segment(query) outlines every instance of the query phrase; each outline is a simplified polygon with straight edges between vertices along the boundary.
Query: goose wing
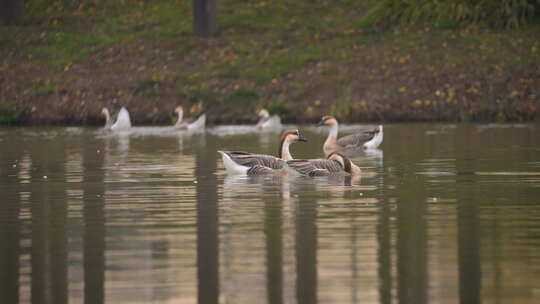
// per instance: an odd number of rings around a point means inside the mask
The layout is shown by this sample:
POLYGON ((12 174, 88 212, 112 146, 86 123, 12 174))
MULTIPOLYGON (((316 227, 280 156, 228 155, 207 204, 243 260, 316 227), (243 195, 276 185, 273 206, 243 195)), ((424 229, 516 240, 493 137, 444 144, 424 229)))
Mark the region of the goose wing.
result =
POLYGON ((263 166, 272 169, 279 169, 283 168, 284 161, 276 157, 270 155, 247 153, 249 152, 242 152, 234 151, 232 152, 224 152, 235 162, 240 165, 248 167, 263 166))
POLYGON ((260 165, 255 165, 247 170, 246 174, 249 175, 261 175, 271 173, 275 170, 268 167, 260 165))
POLYGON ((206 115, 204 114, 202 114, 198 119, 188 125, 188 129, 193 130, 198 129, 202 129, 205 127, 206 119, 206 115))
POLYGON ((127 130, 127 129, 131 128, 131 124, 130 117, 129 113, 126 108, 122 107, 119 112, 117 116, 117 120, 116 121, 111 127, 112 130, 127 130))
POLYGON ((343 168, 340 163, 334 160, 318 159, 313 159, 311 160, 293 160, 287 161, 287 165, 303 175, 314 176, 324 176, 336 173, 343 172, 343 168))
POLYGON ((342 137, 337 140, 337 144, 341 146, 346 148, 349 147, 359 147, 363 145, 364 143, 369 141, 373 139, 374 137, 379 131, 378 129, 371 129, 373 130, 368 130, 363 132, 350 135, 342 137))

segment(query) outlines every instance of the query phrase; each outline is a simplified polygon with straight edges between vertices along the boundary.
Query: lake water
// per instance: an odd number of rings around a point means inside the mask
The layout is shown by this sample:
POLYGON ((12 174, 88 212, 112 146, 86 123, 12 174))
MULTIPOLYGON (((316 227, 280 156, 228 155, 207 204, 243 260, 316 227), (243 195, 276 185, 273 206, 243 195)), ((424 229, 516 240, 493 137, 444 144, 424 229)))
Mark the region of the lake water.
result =
MULTIPOLYGON (((313 178, 286 176, 241 177, 227 176, 216 149, 237 150, 276 154, 279 134, 257 134, 247 127, 218 127, 201 134, 178 134, 164 128, 136 128, 131 134, 105 135, 92 128, 0 128, 0 303, 385 303, 540 303, 540 124, 499 125, 399 124, 387 125, 381 149, 351 158, 364 170, 361 178, 313 178)), ((299 128, 309 142, 292 145, 292 154, 299 158, 321 158, 326 131, 308 126, 299 128)), ((345 126, 340 134, 347 134, 366 126, 345 126)))

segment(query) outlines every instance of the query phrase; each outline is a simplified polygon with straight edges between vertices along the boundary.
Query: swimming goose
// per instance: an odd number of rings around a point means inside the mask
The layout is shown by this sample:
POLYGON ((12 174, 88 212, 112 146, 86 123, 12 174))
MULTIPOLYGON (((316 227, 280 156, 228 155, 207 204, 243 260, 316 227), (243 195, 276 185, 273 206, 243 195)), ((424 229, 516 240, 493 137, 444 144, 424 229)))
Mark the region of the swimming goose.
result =
POLYGON ((277 115, 270 116, 269 112, 265 109, 261 109, 258 113, 259 120, 257 124, 256 123, 256 128, 260 130, 265 130, 280 129, 282 126, 280 117, 277 115))
POLYGON ((292 130, 288 131, 285 131, 281 137, 280 146, 278 152, 278 158, 270 155, 247 153, 249 152, 240 152, 218 151, 221 154, 224 166, 229 174, 239 174, 254 175, 274 172, 283 168, 285 161, 293 159, 289 149, 290 144, 300 141, 304 142, 308 141, 296 130, 292 130))
POLYGON ((329 134, 323 146, 323 150, 326 156, 335 151, 343 151, 349 149, 356 149, 360 148, 367 149, 375 149, 380 145, 383 139, 383 129, 382 124, 377 128, 359 133, 337 138, 339 126, 337 120, 332 116, 323 116, 319 122, 318 125, 330 126, 329 134))
POLYGON ((302 159, 290 160, 286 162, 287 167, 298 173, 312 177, 317 176, 325 176, 339 174, 358 176, 361 174, 361 169, 357 166, 347 157, 337 152, 332 152, 327 159, 302 159))
POLYGON ((102 114, 104 115, 106 120, 104 128, 106 130, 117 131, 126 130, 131 128, 131 124, 130 117, 129 113, 125 107, 122 107, 118 113, 117 116, 116 122, 113 124, 111 119, 110 114, 107 108, 103 108, 102 110, 102 114))
POLYGON ((177 106, 174 112, 178 114, 178 119, 174 126, 175 128, 180 129, 188 130, 190 131, 203 129, 205 128, 206 116, 205 114, 202 114, 198 119, 191 123, 183 122, 183 109, 181 106, 177 106))

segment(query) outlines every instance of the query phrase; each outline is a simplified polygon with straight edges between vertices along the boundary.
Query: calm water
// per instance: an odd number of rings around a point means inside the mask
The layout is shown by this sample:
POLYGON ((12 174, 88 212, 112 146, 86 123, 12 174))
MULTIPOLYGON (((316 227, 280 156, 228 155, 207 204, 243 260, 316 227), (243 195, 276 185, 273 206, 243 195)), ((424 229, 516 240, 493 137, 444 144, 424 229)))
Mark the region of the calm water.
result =
MULTIPOLYGON (((175 134, 164 129, 140 128, 129 134, 106 137, 96 129, 76 128, 0 128, 0 303, 399 303, 540 303, 540 125, 460 125, 414 124, 385 126, 385 138, 380 150, 352 158, 364 171, 362 178, 309 178, 280 176, 252 178, 227 176, 216 149, 241 150, 275 154, 279 135, 252 133, 247 127, 209 129, 203 134, 175 134)), ((292 152, 298 158, 320 158, 325 132, 310 127, 301 129, 310 142, 293 145, 292 152)), ((342 128, 342 134, 361 129, 361 125, 342 128)))

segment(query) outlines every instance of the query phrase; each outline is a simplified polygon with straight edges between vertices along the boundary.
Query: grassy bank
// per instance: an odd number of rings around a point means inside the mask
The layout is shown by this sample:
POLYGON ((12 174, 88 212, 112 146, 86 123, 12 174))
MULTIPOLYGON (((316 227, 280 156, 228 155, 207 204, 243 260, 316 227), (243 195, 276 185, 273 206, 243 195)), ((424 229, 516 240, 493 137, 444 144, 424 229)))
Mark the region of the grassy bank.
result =
POLYGON ((437 29, 421 26, 380 29, 366 26, 362 19, 367 8, 353 0, 327 1, 220 1, 219 17, 220 35, 212 39, 197 39, 191 35, 191 1, 158 0, 153 2, 130 4, 120 1, 99 7, 59 8, 47 11, 34 3, 28 8, 25 26, 0 28, 0 104, 21 115, 16 117, 19 122, 59 124, 98 124, 102 122, 100 112, 103 105, 111 108, 128 107, 136 124, 166 124, 171 122, 173 108, 180 103, 194 115, 205 110, 211 123, 237 123, 249 120, 257 108, 264 107, 282 115, 286 121, 311 122, 324 114, 333 114, 343 121, 524 121, 538 119, 540 111, 540 26, 508 30, 490 30, 477 27, 437 29))

